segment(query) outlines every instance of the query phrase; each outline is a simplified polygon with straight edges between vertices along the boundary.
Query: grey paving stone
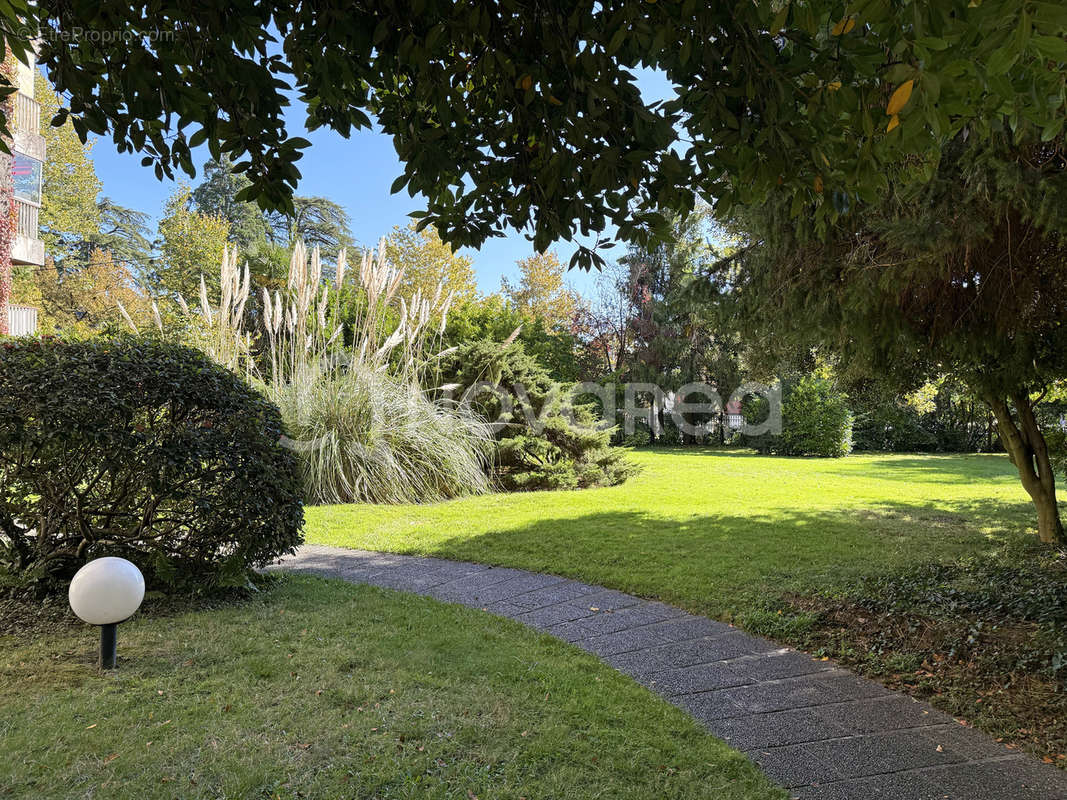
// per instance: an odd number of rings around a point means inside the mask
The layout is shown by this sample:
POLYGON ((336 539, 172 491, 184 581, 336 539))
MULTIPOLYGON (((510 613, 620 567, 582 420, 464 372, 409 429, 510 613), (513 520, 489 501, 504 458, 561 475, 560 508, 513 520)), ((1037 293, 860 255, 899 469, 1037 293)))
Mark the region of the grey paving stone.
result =
POLYGON ((1020 756, 1006 761, 987 763, 968 762, 943 768, 895 773, 871 779, 878 788, 878 797, 887 800, 1063 800, 1067 795, 1067 788, 1062 784, 1055 786, 1055 776, 1047 776, 1057 770, 1039 769, 1041 765, 1029 765, 1020 756))
POLYGON ((840 668, 836 668, 829 671, 811 676, 813 680, 822 681, 824 685, 824 690, 830 702, 841 702, 853 700, 880 697, 889 695, 893 693, 879 684, 852 674, 840 668))
POLYGON ((951 721, 948 724, 932 728, 925 728, 920 731, 921 735, 934 746, 958 755, 965 759, 978 760, 994 758, 1001 758, 1017 754, 1017 750, 1009 749, 1004 745, 996 742, 983 733, 951 721))
POLYGON ((955 724, 952 718, 904 695, 890 694, 875 698, 855 700, 823 706, 817 710, 825 723, 849 730, 856 734, 871 733, 934 725, 955 724))
POLYGON ((451 582, 427 588, 425 594, 441 601, 473 606, 477 604, 477 588, 464 586, 455 582, 451 582))
POLYGON ((581 623, 589 632, 590 637, 643 626, 662 621, 680 614, 678 610, 663 606, 659 604, 645 603, 613 611, 606 611, 602 609, 584 618, 581 623))
POLYGON ((762 713, 812 707, 828 702, 832 702, 827 682, 819 678, 808 676, 780 681, 758 683, 733 690, 734 694, 730 699, 739 704, 751 713, 762 713))
POLYGON ((734 631, 722 635, 671 643, 657 649, 657 654, 679 667, 715 661, 722 661, 759 654, 766 645, 760 640, 734 631))
POLYGON ((742 750, 773 747, 810 742, 847 735, 848 731, 826 723, 816 708, 792 710, 711 721, 709 727, 713 733, 731 745, 742 750))
POLYGON ((605 656, 603 660, 614 668, 647 686, 651 686, 654 673, 658 668, 654 661, 648 658, 646 650, 605 656))
POLYGON ((514 619, 525 611, 523 608, 508 601, 498 601, 481 607, 486 612, 499 616, 514 619))
POLYGON ((557 605, 544 607, 531 610, 524 607, 516 619, 521 622, 540 629, 546 629, 559 624, 578 620, 589 616, 593 613, 586 607, 571 603, 562 603, 557 605))
POLYGON ((608 590, 601 587, 599 591, 581 597, 581 602, 590 608, 595 608, 600 612, 609 612, 616 611, 633 606, 646 603, 643 599, 612 590, 608 590))
POLYGON ((416 592, 436 586, 449 581, 449 575, 440 575, 427 569, 412 569, 408 570, 390 570, 378 571, 360 578, 361 582, 382 587, 416 592))
POLYGON ((864 735, 810 743, 803 746, 815 757, 832 765, 842 777, 857 778, 905 770, 944 765, 964 761, 963 757, 947 750, 938 751, 936 745, 924 738, 918 730, 910 729, 891 733, 864 735))
POLYGON ((749 712, 731 699, 731 689, 691 695, 682 695, 671 698, 671 702, 690 713, 693 717, 700 721, 710 728, 713 722, 725 719, 750 716, 749 712))
POLYGON ((772 652, 737 658, 727 662, 728 667, 743 676, 755 681, 776 680, 797 677, 830 671, 834 668, 832 664, 820 661, 802 653, 780 649, 772 652))
POLYGON ((592 637, 580 644, 582 648, 602 657, 609 655, 653 647, 665 643, 662 633, 658 630, 658 626, 650 626, 621 631, 592 637))
POLYGON ((772 749, 756 749, 744 753, 771 778, 787 788, 829 782, 842 778, 831 765, 819 759, 806 750, 804 745, 793 745, 772 749))
MULTIPOLYGON (((790 791, 790 795, 793 800, 889 800, 881 791, 882 782, 880 778, 865 778, 863 779, 848 779, 815 785, 794 788, 790 791)), ((901 795, 899 800, 930 800, 910 795, 901 795)))
POLYGON ((576 581, 567 581, 533 590, 513 598, 513 602, 530 610, 535 610, 540 608, 578 601, 579 598, 602 591, 599 587, 590 586, 576 581))
POLYGON ((656 633, 666 642, 680 642, 692 639, 720 636, 729 633, 736 632, 735 628, 725 623, 687 614, 682 617, 659 623, 654 626, 656 633))
POLYGON ((655 671, 650 686, 658 692, 667 696, 698 693, 744 685, 750 682, 721 664, 711 663, 675 669, 655 671))
POLYGON ((714 734, 747 754, 773 779, 790 788, 791 796, 804 800, 1067 800, 1067 774, 1002 746, 924 705, 837 667, 718 622, 683 612, 667 605, 567 579, 524 571, 430 558, 306 546, 272 566, 422 594, 515 619, 577 645, 658 692, 701 722, 714 734))
POLYGON ((524 593, 556 584, 563 583, 565 580, 554 576, 532 575, 521 575, 487 585, 479 592, 478 597, 484 602, 491 602, 499 600, 509 600, 524 593))
POLYGON ((483 565, 476 565, 457 562, 445 562, 444 564, 440 564, 434 568, 434 574, 441 579, 442 583, 461 580, 472 580, 474 575, 484 572, 491 572, 490 568, 483 565))
MULTIPOLYGON (((475 605, 481 601, 481 596, 491 587, 514 578, 517 571, 494 568, 459 576, 452 580, 430 587, 426 594, 447 602, 456 602, 469 605, 475 605)), ((491 598, 495 600, 501 598, 491 598)))
POLYGON ((581 626, 579 622, 563 622, 546 628, 545 631, 563 640, 571 643, 575 643, 580 645, 581 641, 589 639, 589 631, 585 628, 581 626))

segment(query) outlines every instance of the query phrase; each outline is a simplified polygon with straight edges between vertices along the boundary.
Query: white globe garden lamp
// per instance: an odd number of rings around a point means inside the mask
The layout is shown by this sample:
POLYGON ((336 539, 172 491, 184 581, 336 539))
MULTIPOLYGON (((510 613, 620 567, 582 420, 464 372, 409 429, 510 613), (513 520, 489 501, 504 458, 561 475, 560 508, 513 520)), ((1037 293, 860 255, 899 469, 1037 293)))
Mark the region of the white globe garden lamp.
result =
POLYGON ((102 557, 89 562, 77 572, 71 582, 68 593, 70 606, 78 617, 87 623, 101 626, 100 668, 105 669, 114 669, 116 665, 117 635, 116 625, 131 617, 144 599, 145 587, 143 575, 135 565, 126 559, 115 557, 102 557))

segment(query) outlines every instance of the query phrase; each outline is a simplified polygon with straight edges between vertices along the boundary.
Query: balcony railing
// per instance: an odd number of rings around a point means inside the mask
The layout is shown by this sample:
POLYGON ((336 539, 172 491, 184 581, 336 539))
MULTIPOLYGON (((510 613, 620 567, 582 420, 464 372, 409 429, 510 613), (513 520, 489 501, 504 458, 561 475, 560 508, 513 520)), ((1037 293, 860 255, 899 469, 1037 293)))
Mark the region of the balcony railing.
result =
POLYGON ((30 134, 40 134, 40 105, 36 100, 21 92, 16 92, 15 108, 16 124, 17 129, 30 134))
POLYGON ((17 217, 16 232, 30 239, 39 239, 39 210, 37 206, 14 197, 17 213, 17 217))
POLYGON ((27 336, 36 333, 38 321, 36 308, 18 305, 7 305, 8 316, 9 334, 13 336, 27 336))

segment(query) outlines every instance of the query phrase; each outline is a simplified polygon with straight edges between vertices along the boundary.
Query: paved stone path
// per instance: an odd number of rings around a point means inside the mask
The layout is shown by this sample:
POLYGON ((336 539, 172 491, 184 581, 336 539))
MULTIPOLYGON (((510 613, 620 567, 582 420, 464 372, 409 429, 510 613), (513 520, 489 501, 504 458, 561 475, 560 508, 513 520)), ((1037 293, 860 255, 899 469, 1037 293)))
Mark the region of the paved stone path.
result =
POLYGON ((444 560, 306 545, 279 564, 283 568, 425 595, 511 618, 588 650, 691 714, 718 737, 743 752, 796 798, 829 800, 1067 800, 1067 774, 999 744, 934 709, 826 662, 665 604, 550 575, 444 560))

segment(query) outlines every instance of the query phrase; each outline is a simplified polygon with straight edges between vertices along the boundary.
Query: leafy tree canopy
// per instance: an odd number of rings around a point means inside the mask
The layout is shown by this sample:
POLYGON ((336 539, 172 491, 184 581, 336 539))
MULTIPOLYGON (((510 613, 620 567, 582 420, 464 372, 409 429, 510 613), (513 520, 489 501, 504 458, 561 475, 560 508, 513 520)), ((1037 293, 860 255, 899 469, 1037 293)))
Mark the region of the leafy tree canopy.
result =
MULTIPOLYGON (((688 212, 696 194, 716 201, 721 215, 737 202, 760 202, 771 193, 788 195, 793 209, 821 227, 864 202, 876 202, 887 185, 885 165, 913 155, 916 177, 933 174, 942 142, 966 127, 975 139, 992 136, 998 124, 1035 126, 1048 139, 1060 132, 1064 121, 1067 6, 1052 0, 896 0, 756 0, 644 2, 499 0, 272 4, 249 0, 218 5, 166 0, 146 6, 19 0, 3 9, 5 40, 17 56, 39 34, 41 58, 81 136, 110 134, 121 150, 138 151, 159 176, 194 170, 193 147, 205 143, 216 161, 228 155, 251 182, 238 198, 292 213, 297 162, 308 141, 290 134, 283 114, 294 91, 307 106, 307 128, 329 127, 345 135, 376 122, 392 138, 405 169, 392 188, 425 195, 429 205, 421 217, 454 246, 475 245, 510 228, 531 230, 535 250, 616 224, 623 238, 640 237, 657 218, 650 208, 688 212), (657 70, 675 89, 676 97, 661 103, 642 98, 635 74, 638 69, 657 70)), ((573 263, 590 267, 597 256, 583 247, 573 263)))
POLYGON ((434 296, 439 284, 443 283, 445 292, 451 292, 457 305, 474 299, 478 293, 477 282, 470 257, 456 254, 452 247, 442 241, 434 228, 429 226, 419 231, 413 222, 405 227, 396 226, 386 241, 386 255, 395 268, 403 268, 404 272, 400 287, 401 293, 409 297, 419 290, 425 298, 434 296))
MULTIPOLYGON (((97 199, 102 184, 96 173, 91 157, 92 143, 82 143, 69 121, 60 127, 46 126, 42 130, 47 150, 47 158, 44 164, 42 202, 40 213, 41 238, 46 242, 47 250, 56 260, 61 261, 83 241, 88 239, 98 231, 101 219, 97 199)), ((42 114, 47 120, 58 112, 62 103, 42 74, 36 73, 35 78, 35 97, 41 105, 42 114)))
POLYGON ((518 261, 519 283, 513 284, 505 276, 501 283, 501 292, 522 316, 532 320, 539 319, 548 327, 569 325, 578 307, 579 298, 565 283, 565 269, 553 251, 533 255, 518 261))
POLYGON ((268 228, 262 212, 254 202, 237 200, 237 195, 251 183, 246 175, 234 172, 232 163, 227 156, 218 161, 213 160, 204 166, 204 179, 192 192, 192 200, 198 212, 224 218, 230 224, 230 240, 243 251, 254 248, 258 243, 267 238, 268 228))
POLYGON ((142 271, 147 266, 152 245, 149 239, 151 232, 148 224, 151 217, 148 213, 120 206, 109 198, 104 196, 97 204, 99 219, 99 227, 80 246, 81 256, 84 261, 88 260, 92 251, 97 249, 109 251, 115 259, 142 271))
POLYGON ((183 185, 178 188, 164 206, 164 215, 158 226, 160 238, 158 244, 159 257, 150 279, 153 288, 166 292, 175 292, 190 300, 198 298, 201 276, 206 281, 212 295, 218 291, 219 276, 213 266, 221 263, 223 253, 228 244, 229 224, 224 217, 201 213, 191 208, 191 189, 183 185))
POLYGON ((268 237, 271 242, 292 249, 299 241, 311 248, 318 246, 327 259, 335 259, 339 249, 353 247, 354 241, 349 231, 349 216, 341 205, 324 197, 298 197, 293 198, 293 209, 290 213, 274 212, 267 215, 268 237))
POLYGON ((736 287, 754 331, 773 328, 785 343, 829 343, 842 359, 894 377, 904 389, 917 387, 926 376, 944 373, 958 377, 989 405, 997 418, 999 434, 1038 510, 1040 536, 1047 541, 1063 540, 1047 446, 1035 413, 1035 396, 1067 373, 1067 187, 1066 142, 1062 134, 1047 140, 1032 128, 1029 135, 1003 131, 987 139, 959 134, 945 147, 945 154, 931 180, 921 186, 895 180, 884 198, 825 240, 809 239, 789 219, 789 209, 783 202, 746 207, 738 219, 751 238, 748 247, 722 267, 736 287))

